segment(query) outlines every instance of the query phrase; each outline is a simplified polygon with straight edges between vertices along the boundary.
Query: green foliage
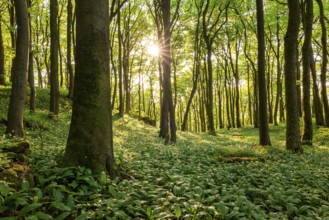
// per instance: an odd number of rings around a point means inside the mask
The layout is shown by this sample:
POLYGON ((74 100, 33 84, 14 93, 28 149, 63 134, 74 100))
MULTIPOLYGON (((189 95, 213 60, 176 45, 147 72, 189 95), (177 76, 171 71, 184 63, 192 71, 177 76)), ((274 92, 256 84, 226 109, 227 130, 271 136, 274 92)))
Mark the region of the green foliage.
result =
MULTIPOLYGON (((329 218, 329 170, 328 149, 329 141, 327 137, 328 129, 322 128, 315 128, 314 148, 305 148, 305 155, 296 155, 284 150, 284 126, 270 127, 273 146, 265 148, 258 146, 258 130, 251 127, 219 131, 215 137, 206 134, 178 133, 179 137, 177 144, 164 146, 161 139, 158 139, 156 129, 128 116, 114 121, 114 143, 119 177, 111 180, 103 173, 94 176, 90 170, 82 167, 72 168, 63 168, 59 167, 65 146, 69 125, 68 109, 55 118, 48 118, 45 105, 27 120, 42 124, 49 129, 41 130, 34 128, 26 130, 28 140, 31 144, 30 165, 35 175, 35 186, 24 181, 20 190, 11 189, 9 183, 0 182, 0 216, 30 219, 322 219, 329 218), (264 161, 239 162, 225 163, 217 158, 230 156, 239 157, 263 157, 264 161), (39 138, 42 133, 42 142, 39 138)), ((15 141, 3 138, 0 143, 15 141)), ((41 89, 39 95, 48 100, 41 89)))

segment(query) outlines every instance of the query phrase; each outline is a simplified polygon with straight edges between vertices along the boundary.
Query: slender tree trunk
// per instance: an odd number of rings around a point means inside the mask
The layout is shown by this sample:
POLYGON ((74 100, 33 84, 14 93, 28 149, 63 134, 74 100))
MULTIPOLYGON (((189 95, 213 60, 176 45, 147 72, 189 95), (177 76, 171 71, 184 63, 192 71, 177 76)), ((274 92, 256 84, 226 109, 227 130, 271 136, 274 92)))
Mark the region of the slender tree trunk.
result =
POLYGON ((12 87, 9 105, 7 123, 7 127, 5 133, 10 134, 17 136, 24 137, 23 118, 24 107, 26 95, 27 81, 27 77, 29 53, 29 35, 29 23, 27 5, 26 1, 16 0, 14 2, 15 9, 17 13, 17 39, 16 56, 13 71, 12 83, 12 87))
POLYGON ((163 74, 163 87, 164 91, 163 104, 164 117, 162 118, 164 127, 161 129, 164 131, 163 133, 167 143, 168 143, 169 139, 168 134, 168 122, 170 126, 170 138, 171 142, 176 142, 176 130, 175 115, 175 111, 173 103, 171 80, 170 74, 171 72, 171 66, 170 68, 171 59, 170 54, 171 56, 171 34, 170 30, 171 26, 170 21, 170 0, 164 0, 162 5, 163 9, 163 16, 164 34, 163 49, 162 53, 163 57, 162 56, 163 74), (169 113, 170 118, 167 117, 169 113))
POLYGON ((321 80, 321 92, 322 100, 324 107, 325 117, 325 121, 326 127, 329 127, 329 105, 328 103, 326 78, 328 59, 328 55, 327 36, 327 29, 325 23, 324 16, 324 12, 322 0, 316 0, 319 6, 320 12, 320 21, 322 33, 321 37, 322 49, 322 55, 321 74, 320 76, 321 80))
POLYGON ((311 60, 311 70, 313 85, 313 94, 314 112, 316 121, 316 125, 323 126, 325 125, 324 117, 323 112, 323 108, 321 100, 319 94, 319 90, 317 82, 316 67, 315 61, 314 59, 313 52, 311 49, 311 56, 310 54, 311 60))
MULTIPOLYGON (((124 111, 124 106, 123 87, 123 76, 122 57, 122 42, 121 23, 121 15, 120 10, 117 15, 118 39, 118 68, 119 86, 119 114, 122 118, 123 117, 124 111)), ((120 4, 120 0, 119 0, 118 4, 120 4)))
MULTIPOLYGON (((30 89, 30 95, 29 104, 30 112, 35 112, 35 104, 36 92, 35 87, 34 72, 33 55, 34 55, 32 51, 32 34, 31 19, 30 12, 28 12, 29 22, 29 28, 30 46, 29 57, 28 76, 28 81, 30 89)), ((30 10, 31 6, 31 0, 28 0, 28 7, 30 10)))
POLYGON ((280 52, 281 40, 279 36, 280 25, 279 24, 279 15, 277 15, 277 24, 276 33, 277 47, 276 58, 277 72, 276 85, 277 89, 277 93, 275 102, 274 113, 274 124, 277 125, 278 125, 278 120, 279 102, 282 97, 282 88, 281 75, 282 75, 280 59, 280 52))
POLYGON ((271 145, 269 133, 268 120, 267 102, 267 98, 265 72, 265 52, 264 21, 263 0, 257 0, 257 22, 258 44, 258 65, 259 99, 259 137, 260 145, 271 145))
MULTIPOLYGON (((8 4, 9 17, 10 21, 10 27, 12 28, 16 28, 16 13, 18 13, 14 10, 16 10, 14 6, 15 5, 14 0, 10 0, 10 4, 8 4)), ((17 35, 15 31, 10 31, 11 43, 12 50, 14 51, 16 48, 17 35)), ((12 60, 11 72, 10 77, 10 81, 12 82, 13 75, 15 62, 15 57, 13 57, 12 60)))
POLYGON ((51 41, 50 56, 51 63, 50 61, 51 66, 50 75, 50 110, 54 115, 58 115, 59 113, 59 92, 58 71, 58 56, 59 46, 58 25, 58 4, 57 0, 50 0, 50 23, 51 41))
POLYGON ((288 0, 289 13, 288 26, 286 34, 284 40, 285 52, 285 64, 284 68, 285 76, 286 103, 286 108, 287 112, 286 119, 287 119, 286 126, 286 148, 296 153, 302 153, 303 151, 301 145, 300 139, 299 116, 299 112, 297 92, 296 88, 297 74, 298 55, 297 51, 298 43, 298 38, 300 23, 300 9, 299 0, 288 0))
POLYGON ((305 4, 304 10, 305 10, 302 14, 304 18, 304 30, 305 34, 304 41, 302 49, 303 67, 303 112, 304 112, 303 116, 304 124, 303 131, 303 135, 302 139, 305 144, 312 145, 313 131, 312 123, 311 102, 311 79, 310 75, 311 59, 311 51, 312 53, 311 46, 312 35, 313 15, 313 0, 305 0, 304 4, 305 4))
POLYGON ((90 1, 76 0, 77 38, 77 45, 76 56, 74 96, 71 125, 63 161, 63 166, 85 166, 97 173, 104 171, 110 174, 111 178, 115 176, 114 165, 112 119, 112 115, 110 99, 109 54, 109 0, 100 0, 95 4, 90 4, 90 1))
POLYGON ((4 85, 6 84, 5 79, 5 62, 4 51, 4 47, 2 33, 2 17, 0 14, 0 85, 4 85))
POLYGON ((67 7, 67 49, 67 69, 69 77, 70 78, 66 80, 69 80, 69 91, 68 96, 71 100, 73 97, 74 78, 74 77, 72 65, 72 30, 72 10, 73 12, 72 0, 68 0, 67 7))
POLYGON ((197 90, 197 83, 198 83, 201 70, 200 69, 200 54, 201 52, 199 35, 200 25, 200 17, 201 13, 199 11, 198 15, 197 28, 196 26, 194 45, 194 55, 193 74, 193 83, 191 93, 188 100, 182 124, 182 131, 186 131, 187 130, 187 126, 188 116, 193 99, 197 90))

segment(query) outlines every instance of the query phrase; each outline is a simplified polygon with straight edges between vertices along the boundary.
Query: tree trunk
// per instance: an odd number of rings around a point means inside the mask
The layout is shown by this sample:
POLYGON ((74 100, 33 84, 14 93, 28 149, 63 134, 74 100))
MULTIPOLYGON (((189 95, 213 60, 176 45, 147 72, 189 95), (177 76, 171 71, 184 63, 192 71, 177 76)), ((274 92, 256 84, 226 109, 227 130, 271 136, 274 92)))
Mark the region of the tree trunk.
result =
POLYGON ((321 38, 322 48, 322 56, 321 75, 320 74, 321 82, 321 94, 324 107, 325 117, 325 121, 326 127, 329 127, 329 107, 327 93, 326 77, 328 60, 327 35, 327 30, 324 18, 324 12, 322 0, 316 0, 319 6, 320 14, 320 21, 322 32, 321 38))
POLYGON ((4 47, 2 33, 2 29, 1 25, 2 21, 2 17, 0 14, 0 85, 4 85, 6 84, 5 79, 5 62, 4 58, 5 60, 4 53, 4 47))
POLYGON ((72 28, 72 5, 72 0, 68 0, 67 7, 67 49, 67 69, 69 77, 70 78, 66 80, 69 80, 69 91, 68 96, 71 100, 73 97, 74 78, 74 77, 72 65, 72 42, 71 44, 72 34, 71 32, 72 28))
POLYGON ((188 117, 191 105, 194 97, 197 90, 197 83, 198 83, 201 70, 200 69, 200 55, 201 51, 199 35, 200 27, 200 17, 201 13, 199 11, 198 15, 198 19, 195 33, 194 48, 194 55, 193 74, 193 83, 191 93, 188 100, 182 124, 182 131, 186 131, 187 129, 187 125, 188 117))
MULTIPOLYGON (((119 87, 119 114, 122 118, 124 114, 124 105, 123 88, 123 78, 122 55, 122 41, 121 24, 121 20, 120 22, 121 14, 119 10, 118 12, 117 19, 118 37, 118 69, 119 87)), ((120 4, 120 0, 119 0, 118 4, 120 4)))
POLYGON ((285 74, 286 106, 286 121, 286 148, 296 153, 303 153, 300 140, 299 115, 299 111, 297 93, 296 86, 297 76, 298 50, 297 52, 298 42, 298 38, 300 23, 300 9, 299 0, 288 0, 289 13, 288 26, 286 34, 284 40, 285 52, 285 63, 284 70, 285 74))
POLYGON ((58 71, 58 52, 59 42, 58 21, 58 4, 57 0, 50 0, 50 33, 51 37, 50 58, 50 63, 51 67, 50 68, 50 110, 54 115, 58 115, 59 111, 59 92, 58 71))
POLYGON ((282 76, 280 57, 280 52, 281 40, 279 36, 280 25, 279 24, 279 15, 277 15, 277 24, 276 33, 277 47, 276 58, 277 72, 276 85, 277 89, 277 93, 275 101, 274 114, 274 124, 277 125, 278 125, 278 120, 279 102, 282 97, 282 89, 281 74, 282 76))
POLYGON ((312 49, 311 47, 311 56, 310 54, 311 60, 311 70, 313 85, 313 96, 314 112, 316 121, 316 125, 320 126, 324 126, 325 124, 323 112, 323 108, 321 100, 319 94, 319 90, 317 82, 316 67, 312 49))
POLYGON ((303 135, 302 139, 305 144, 312 145, 313 129, 312 124, 311 101, 311 87, 310 71, 311 61, 311 51, 312 53, 311 46, 312 35, 313 15, 313 0, 306 0, 301 4, 305 4, 303 8, 302 16, 304 17, 304 31, 305 35, 302 49, 303 67, 303 112, 304 112, 303 116, 304 124, 303 131, 303 135))
POLYGON ((263 0, 256 0, 257 8, 257 29, 258 37, 257 35, 258 41, 258 79, 259 85, 258 83, 259 95, 259 135, 260 145, 271 145, 269 133, 268 121, 267 100, 266 84, 265 73, 265 49, 264 26, 264 17, 263 4, 263 0))
POLYGON ((109 173, 111 177, 115 177, 114 165, 112 119, 112 115, 110 99, 109 58, 109 0, 100 0, 94 5, 90 1, 76 0, 76 24, 77 36, 76 40, 77 44, 75 74, 76 72, 74 91, 73 96, 74 96, 71 125, 63 161, 63 166, 85 166, 97 173, 104 171, 109 173))
POLYGON ((163 0, 162 4, 163 10, 163 18, 164 32, 163 49, 162 54, 163 76, 163 103, 162 112, 163 110, 162 123, 163 127, 161 128, 162 132, 161 131, 162 137, 166 139, 167 144, 169 140, 168 127, 168 122, 170 126, 170 138, 171 142, 176 142, 176 130, 175 115, 175 111, 173 103, 171 80, 170 73, 171 73, 171 69, 170 65, 171 61, 171 34, 170 30, 171 26, 170 21, 170 0, 163 0), (170 118, 167 117, 169 113, 170 118))
MULTIPOLYGON (((28 13, 29 21, 30 41, 30 45, 29 49, 30 49, 29 53, 29 57, 28 76, 28 81, 30 89, 30 95, 29 104, 30 112, 35 112, 35 104, 36 92, 35 88, 34 71, 33 57, 32 46, 32 36, 31 19, 31 15, 29 11, 28 13)), ((30 10, 31 6, 31 0, 28 0, 28 7, 30 10)))
POLYGON ((12 82, 12 89, 10 99, 8 112, 7 127, 5 133, 10 134, 21 137, 24 137, 23 118, 24 106, 26 97, 27 79, 29 48, 30 37, 29 30, 29 23, 27 5, 26 1, 15 0, 14 3, 17 14, 17 42, 15 62, 14 64, 12 82))

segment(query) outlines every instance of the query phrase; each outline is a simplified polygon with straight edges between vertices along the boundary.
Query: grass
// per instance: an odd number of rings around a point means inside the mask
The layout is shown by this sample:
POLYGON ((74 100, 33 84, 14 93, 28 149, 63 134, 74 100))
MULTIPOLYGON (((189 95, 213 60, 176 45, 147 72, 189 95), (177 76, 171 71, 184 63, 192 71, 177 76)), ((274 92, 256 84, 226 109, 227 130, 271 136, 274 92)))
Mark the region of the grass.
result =
MULTIPOLYGON (((65 147, 70 119, 68 102, 63 98, 61 102, 62 112, 59 117, 50 118, 47 111, 48 93, 43 90, 38 90, 39 107, 35 114, 25 113, 26 120, 45 126, 47 130, 33 129, 26 130, 26 138, 31 144, 30 164, 35 174, 35 186, 30 186, 26 181, 20 190, 13 190, 8 183, 0 182, 0 216, 11 216, 15 219, 166 219, 329 219, 329 154, 329 150, 328 128, 314 128, 314 147, 305 147, 304 155, 294 155, 284 149, 284 126, 270 126, 272 147, 262 147, 258 145, 258 130, 248 126, 244 128, 218 131, 216 137, 205 134, 183 133, 179 131, 177 143, 173 145, 164 145, 163 140, 158 138, 156 129, 126 115, 123 119, 114 119, 114 140, 117 168, 124 175, 113 180, 108 179, 105 174, 92 175, 89 169, 81 168, 58 168, 65 147), (262 161, 246 161, 227 163, 220 158, 237 157, 263 158, 262 161)), ((11 141, 2 136, 0 144, 11 141)), ((4 126, 0 124, 0 132, 4 131, 4 126)), ((2 99, 0 109, 6 109, 3 105, 2 99)), ((0 115, 6 115, 2 111, 0 115)))

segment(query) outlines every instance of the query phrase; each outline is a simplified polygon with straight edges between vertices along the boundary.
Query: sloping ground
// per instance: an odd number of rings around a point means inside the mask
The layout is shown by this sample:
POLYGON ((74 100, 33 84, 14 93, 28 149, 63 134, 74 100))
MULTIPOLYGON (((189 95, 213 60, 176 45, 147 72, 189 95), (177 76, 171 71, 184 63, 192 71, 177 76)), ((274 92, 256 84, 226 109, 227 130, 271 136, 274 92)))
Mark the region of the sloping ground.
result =
MULTIPOLYGON (((117 167, 122 176, 113 180, 107 179, 105 175, 93 176, 87 168, 58 168, 64 149, 70 121, 69 110, 64 101, 62 107, 66 108, 58 118, 49 119, 46 106, 33 115, 26 113, 29 120, 42 125, 48 129, 27 129, 27 139, 31 144, 30 164, 35 174, 35 187, 24 182, 21 190, 15 191, 4 182, 0 182, 0 216, 14 216, 27 219, 184 219, 329 219, 329 155, 328 150, 329 146, 328 129, 315 128, 315 147, 306 149, 304 155, 294 155, 284 150, 284 126, 270 127, 273 147, 258 147, 258 131, 252 127, 219 131, 216 137, 205 134, 179 133, 176 145, 163 145, 163 141, 157 137, 157 129, 142 123, 127 116, 123 119, 114 118, 115 148, 117 167), (228 163, 222 159, 230 157, 263 158, 258 161, 228 163)), ((9 142, 2 136, 0 143, 9 142)), ((46 97, 46 93, 40 91, 39 96, 46 97)), ((0 124, 0 132, 4 131, 4 126, 0 124)))

